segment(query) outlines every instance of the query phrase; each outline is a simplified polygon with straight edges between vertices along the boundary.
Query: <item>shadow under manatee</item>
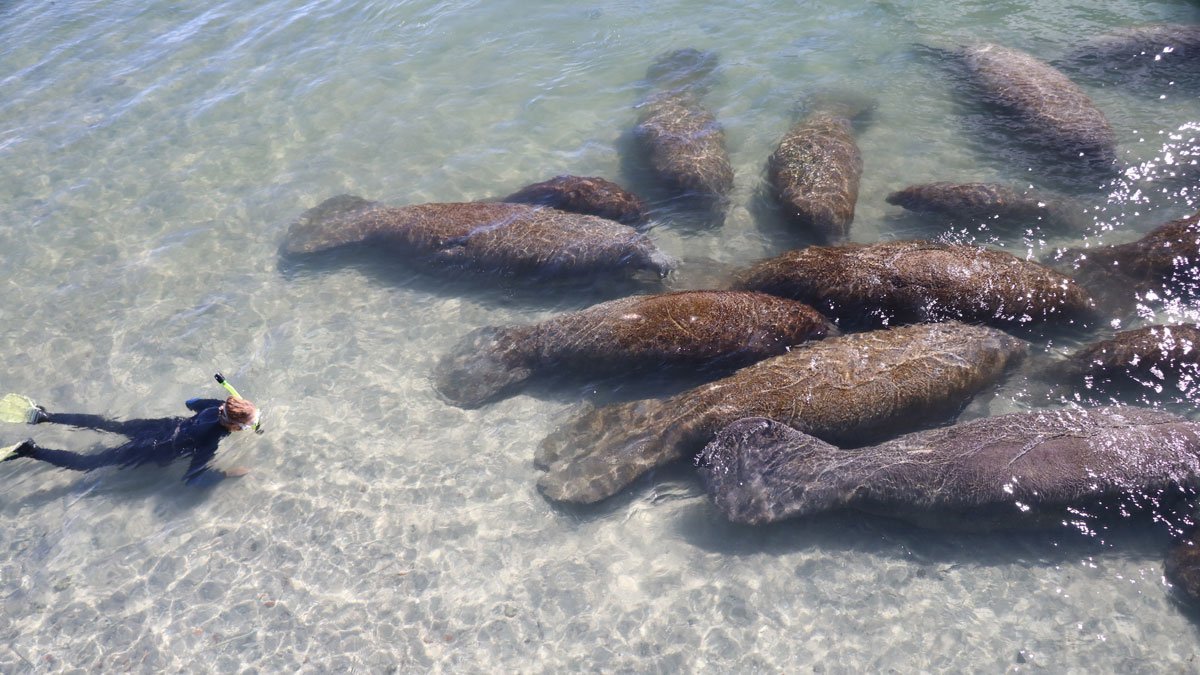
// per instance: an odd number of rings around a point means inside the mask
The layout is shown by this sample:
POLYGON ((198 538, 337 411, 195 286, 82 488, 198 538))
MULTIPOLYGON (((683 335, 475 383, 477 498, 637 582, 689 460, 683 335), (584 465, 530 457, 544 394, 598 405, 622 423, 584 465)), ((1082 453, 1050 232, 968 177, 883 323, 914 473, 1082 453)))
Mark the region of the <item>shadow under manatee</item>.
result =
POLYGON ((639 273, 635 276, 622 276, 619 272, 570 278, 547 276, 514 277, 470 270, 436 266, 412 256, 405 256, 370 244, 354 244, 316 253, 298 255, 278 254, 278 270, 288 280, 333 273, 350 268, 384 285, 408 288, 439 296, 466 297, 491 305, 517 304, 548 309, 562 308, 565 298, 573 305, 583 307, 617 297, 664 290, 663 280, 650 273, 639 273))

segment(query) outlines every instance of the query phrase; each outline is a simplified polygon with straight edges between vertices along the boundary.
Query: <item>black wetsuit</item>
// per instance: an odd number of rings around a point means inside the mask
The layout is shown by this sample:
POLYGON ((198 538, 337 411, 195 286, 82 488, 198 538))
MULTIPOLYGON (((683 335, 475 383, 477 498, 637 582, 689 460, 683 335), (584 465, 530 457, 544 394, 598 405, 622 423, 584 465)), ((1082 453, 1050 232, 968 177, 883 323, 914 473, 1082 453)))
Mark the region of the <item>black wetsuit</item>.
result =
POLYGON ((196 414, 189 418, 177 417, 121 421, 111 420, 99 415, 66 413, 48 413, 45 422, 54 423, 121 434, 130 438, 130 442, 95 453, 84 454, 29 445, 19 451, 19 456, 33 458, 66 469, 88 471, 107 466, 131 467, 151 463, 166 465, 177 459, 190 456, 192 460, 182 480, 189 485, 210 485, 226 477, 224 472, 207 466, 215 454, 220 440, 232 433, 218 421, 218 409, 224 401, 217 399, 189 399, 185 405, 196 414))

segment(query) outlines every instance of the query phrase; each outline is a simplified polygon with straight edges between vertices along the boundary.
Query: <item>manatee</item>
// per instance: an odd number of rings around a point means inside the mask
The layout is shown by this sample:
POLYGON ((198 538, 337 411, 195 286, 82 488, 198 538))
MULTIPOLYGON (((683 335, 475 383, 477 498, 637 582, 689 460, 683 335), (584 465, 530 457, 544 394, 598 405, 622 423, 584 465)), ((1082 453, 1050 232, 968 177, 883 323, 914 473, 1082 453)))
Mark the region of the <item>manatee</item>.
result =
POLYGON ((1104 164, 1114 164, 1116 156, 1116 135, 1107 118, 1082 89, 1057 69, 1027 53, 1016 49, 986 43, 962 48, 957 52, 965 66, 969 77, 986 101, 1005 110, 1017 120, 1030 140, 1068 157, 1081 157, 1104 164))
POLYGON ((646 74, 646 82, 657 89, 665 91, 670 90, 689 89, 699 93, 707 89, 707 82, 719 64, 719 58, 716 52, 691 48, 684 48, 666 52, 657 56, 648 68, 646 74))
POLYGON ((560 175, 549 180, 529 185, 499 201, 542 205, 569 212, 595 216, 625 224, 636 224, 645 220, 647 208, 642 198, 603 178, 560 175))
POLYGON ((855 139, 849 110, 835 106, 825 106, 817 109, 789 130, 769 159, 768 170, 770 184, 786 218, 795 225, 814 234, 825 244, 846 239, 854 214, 864 162, 855 139))
POLYGON ((540 446, 534 462, 547 470, 537 485, 551 500, 590 503, 611 496, 644 472, 701 449, 719 429, 745 416, 769 417, 832 442, 849 445, 868 442, 937 422, 955 414, 978 392, 999 379, 1009 364, 1025 355, 1027 343, 992 328, 951 322, 916 325, 842 336, 809 343, 741 369, 730 376, 671 397, 615 404, 585 411, 548 436, 540 446))
POLYGON ((567 372, 608 375, 669 366, 740 366, 779 354, 796 344, 838 333, 825 317, 805 304, 759 293, 728 291, 686 291, 613 300, 529 326, 485 327, 472 332, 437 365, 434 388, 453 404, 471 408, 512 392, 533 375, 567 372))
POLYGON ((1127 71, 1142 68, 1186 72, 1180 69, 1195 67, 1200 59, 1200 25, 1188 24, 1151 24, 1124 28, 1090 38, 1072 48, 1069 60, 1074 64, 1099 66, 1106 70, 1127 71))
POLYGON ((1185 605, 1200 606, 1200 536, 1200 532, 1194 531, 1181 538, 1170 550, 1164 562, 1164 577, 1173 587, 1173 597, 1185 605))
POLYGON ((1153 504, 1165 505, 1200 488, 1200 424, 1152 408, 1108 407, 1017 413, 968 421, 947 427, 911 433, 874 446, 847 451, 770 419, 742 419, 723 429, 695 460, 716 506, 733 522, 759 524, 840 509, 855 509, 909 520, 925 526, 969 526, 973 529, 1062 525, 1065 519, 1078 520, 1067 509, 1115 509, 1122 513, 1153 504))
POLYGON ((1039 225, 1045 225, 1051 228, 1081 231, 1091 222, 1086 218, 1084 206, 1067 197, 1027 188, 1020 188, 998 183, 976 182, 966 183, 934 182, 912 185, 887 195, 886 202, 917 213, 934 214, 962 224, 966 223, 1028 228, 1039 225))
POLYGON ((1102 391, 1120 391, 1127 388, 1160 390, 1165 389, 1186 394, 1195 392, 1200 380, 1200 326, 1193 324, 1155 325, 1119 332, 1110 338, 1087 346, 1075 352, 1061 365, 1060 372, 1071 382, 1102 391))
POLYGON ((1088 249, 1069 251, 1065 257, 1078 267, 1077 279, 1091 291, 1119 306, 1131 302, 1135 294, 1162 291, 1164 295, 1195 296, 1200 286, 1200 211, 1190 216, 1171 221, 1155 229, 1137 241, 1088 249))
POLYGON ((842 324, 851 326, 955 319, 1004 327, 1031 326, 1052 320, 1067 321, 1091 318, 1091 299, 1069 278, 1038 263, 1022 260, 1008 253, 974 246, 918 241, 895 241, 872 244, 851 243, 830 247, 812 246, 758 262, 740 275, 734 285, 741 290, 756 290, 806 302, 842 324))
POLYGON ((665 277, 673 263, 646 236, 625 225, 601 218, 528 205, 495 202, 439 203, 390 207, 351 195, 335 196, 304 213, 289 229, 282 250, 285 255, 310 254, 352 244, 367 244, 442 266, 521 276, 574 276, 605 272, 628 272, 648 270, 665 277))
POLYGON ((652 94, 639 107, 639 121, 634 130, 634 137, 645 154, 655 175, 666 184, 690 197, 718 205, 723 203, 733 186, 733 171, 725 144, 724 132, 712 113, 703 107, 696 95, 688 90, 673 90, 652 94))

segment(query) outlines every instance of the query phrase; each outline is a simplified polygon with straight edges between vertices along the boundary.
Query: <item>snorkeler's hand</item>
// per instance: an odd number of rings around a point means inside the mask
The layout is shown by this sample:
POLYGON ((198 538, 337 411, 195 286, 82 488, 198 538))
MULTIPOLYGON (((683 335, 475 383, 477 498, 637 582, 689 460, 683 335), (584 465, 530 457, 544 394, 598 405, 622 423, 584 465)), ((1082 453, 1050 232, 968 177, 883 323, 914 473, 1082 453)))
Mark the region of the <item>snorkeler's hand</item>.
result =
POLYGON ((239 467, 233 467, 224 471, 225 477, 230 478, 241 477, 247 475, 251 470, 250 468, 238 466, 239 467))

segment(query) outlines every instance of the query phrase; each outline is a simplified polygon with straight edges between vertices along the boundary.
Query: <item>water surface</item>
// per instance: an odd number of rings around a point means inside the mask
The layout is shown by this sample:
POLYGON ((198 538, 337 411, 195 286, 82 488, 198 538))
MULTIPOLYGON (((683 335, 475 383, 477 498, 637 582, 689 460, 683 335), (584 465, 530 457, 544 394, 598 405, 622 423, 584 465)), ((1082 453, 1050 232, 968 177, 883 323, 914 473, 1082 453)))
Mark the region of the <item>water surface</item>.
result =
MULTIPOLYGON (((834 672, 949 670, 1160 671, 1193 668, 1198 623, 1169 602, 1161 573, 1166 535, 1147 527, 991 535, 938 533, 850 513, 756 530, 725 524, 686 465, 658 472, 595 510, 553 508, 535 490, 534 447, 581 402, 656 393, 635 383, 589 382, 528 392, 478 410, 463 411, 440 402, 428 383, 434 361, 460 336, 481 325, 531 322, 612 296, 609 286, 527 288, 441 279, 370 257, 282 267, 276 251, 291 219, 327 197, 345 192, 395 204, 492 198, 560 173, 607 176, 649 196, 663 209, 650 236, 684 263, 670 285, 701 286, 730 269, 800 244, 763 197, 764 163, 807 95, 834 86, 875 95, 879 105, 859 136, 865 166, 853 240, 945 235, 883 201, 888 193, 911 183, 950 179, 1039 183, 1045 170, 996 145, 985 116, 914 43, 941 45, 988 39, 1056 61, 1089 34, 1152 21, 1200 22, 1200 8, 1184 2, 845 2, 355 2, 174 3, 13 1, 0 8, 0 199, 2 390, 26 393, 53 409, 135 416, 182 414, 186 397, 221 394, 210 375, 218 369, 266 410, 266 434, 227 441, 218 458, 253 471, 207 492, 179 488, 183 465, 80 475, 17 461, 0 466, 0 671, 256 669, 320 671, 807 670, 834 672), (737 184, 723 225, 700 224, 673 210, 628 153, 645 67, 661 52, 685 46, 719 52, 719 78, 705 99, 726 129, 737 184)), ((1200 95, 1179 83, 1080 81, 1117 128, 1123 158, 1157 180, 1054 182, 1094 207, 1087 236, 1005 236, 973 229, 952 235, 1039 258, 1062 246, 1126 241, 1198 207, 1195 182, 1167 180, 1163 146, 1181 125, 1200 123, 1200 95)), ((1018 376, 966 409, 979 416, 1054 404, 1018 376)), ((1198 319, 1195 306, 1151 304, 1121 325, 1198 319)), ((37 428, 43 444, 83 448, 106 439, 88 433, 37 428)), ((0 441, 14 442, 33 430, 10 425, 0 441)), ((1074 346, 1069 336, 1037 348, 1054 353, 1074 346)))

